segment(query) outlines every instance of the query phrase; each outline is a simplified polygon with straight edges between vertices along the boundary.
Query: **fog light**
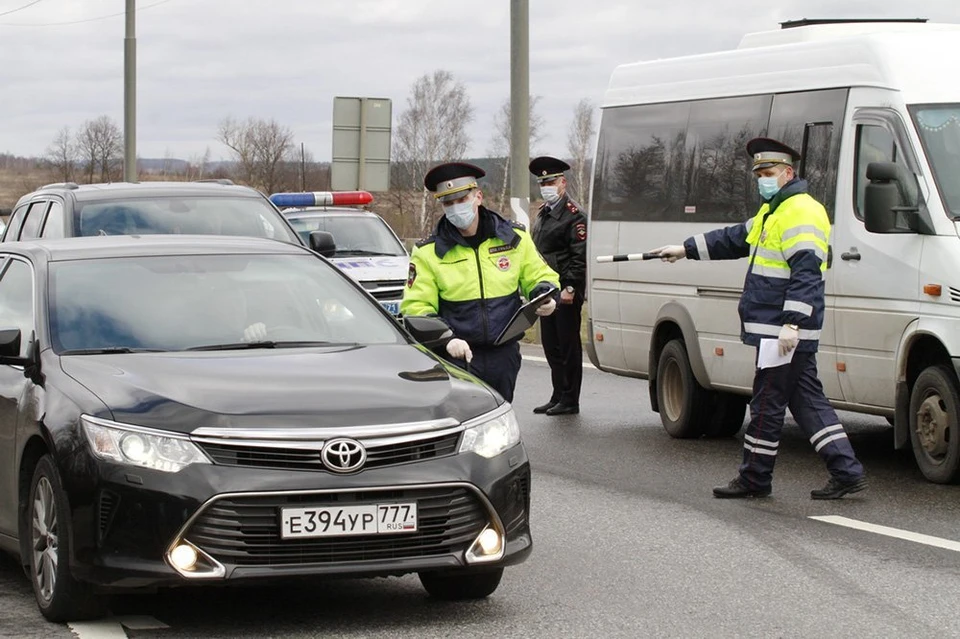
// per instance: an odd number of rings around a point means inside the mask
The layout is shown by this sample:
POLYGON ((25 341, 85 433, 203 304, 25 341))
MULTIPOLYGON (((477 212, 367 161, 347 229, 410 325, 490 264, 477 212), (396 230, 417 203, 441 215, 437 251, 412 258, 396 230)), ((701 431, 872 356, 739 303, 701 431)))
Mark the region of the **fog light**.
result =
POLYGON ((180 544, 173 549, 170 554, 170 560, 177 569, 186 571, 191 570, 195 567, 198 559, 198 554, 195 548, 187 544, 180 544))
POLYGON ((484 554, 489 555, 499 552, 501 545, 501 539, 499 534, 491 528, 488 528, 482 532, 478 539, 478 542, 484 554))

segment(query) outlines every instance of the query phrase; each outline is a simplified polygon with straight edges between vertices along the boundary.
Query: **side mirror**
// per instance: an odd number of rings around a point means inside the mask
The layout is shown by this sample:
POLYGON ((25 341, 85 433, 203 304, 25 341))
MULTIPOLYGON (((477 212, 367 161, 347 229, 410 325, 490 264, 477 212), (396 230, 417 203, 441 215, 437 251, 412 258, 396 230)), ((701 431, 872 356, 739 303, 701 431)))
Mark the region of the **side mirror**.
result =
POLYGON ((890 162, 873 162, 867 165, 866 177, 869 181, 865 188, 864 209, 865 227, 868 232, 881 234, 917 232, 919 215, 918 190, 915 177, 907 173, 900 165, 890 162))
POLYGON ((438 350, 444 347, 453 337, 453 333, 447 324, 438 318, 426 316, 404 316, 402 320, 404 327, 417 342, 432 350, 438 350))
POLYGON ((22 364, 24 359, 20 357, 21 343, 22 338, 20 329, 14 328, 10 329, 4 329, 0 330, 0 364, 22 364))
POLYGON ((309 240, 310 248, 325 257, 332 257, 336 251, 336 245, 332 234, 326 231, 312 231, 309 236, 309 240))

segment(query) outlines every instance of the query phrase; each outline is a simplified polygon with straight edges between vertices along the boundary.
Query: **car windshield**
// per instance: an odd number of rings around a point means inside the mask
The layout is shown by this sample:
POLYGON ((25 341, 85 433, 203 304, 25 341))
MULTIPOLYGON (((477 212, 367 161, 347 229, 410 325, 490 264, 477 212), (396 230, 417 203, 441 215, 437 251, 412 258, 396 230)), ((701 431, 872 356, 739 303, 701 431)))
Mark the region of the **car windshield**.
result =
POLYGON ((190 349, 272 347, 325 344, 391 344, 405 341, 394 322, 363 291, 359 290, 334 267, 312 255, 218 254, 111 258, 63 261, 51 264, 49 282, 50 334, 54 350, 60 354, 152 350, 175 351, 190 349))
POLYGON ((960 105, 956 104, 913 106, 910 111, 920 135, 921 140, 948 215, 955 219, 960 218, 960 105))
POLYGON ((74 227, 78 236, 167 234, 223 235, 261 237, 300 244, 299 240, 289 229, 278 212, 264 200, 252 197, 246 198, 173 196, 169 197, 144 197, 78 202, 74 215, 74 227))
POLYGON ((320 230, 331 233, 336 246, 336 256, 362 255, 377 255, 406 256, 406 250, 383 220, 377 217, 333 213, 328 215, 316 216, 288 217, 288 221, 299 234, 304 244, 309 245, 309 232, 320 230))

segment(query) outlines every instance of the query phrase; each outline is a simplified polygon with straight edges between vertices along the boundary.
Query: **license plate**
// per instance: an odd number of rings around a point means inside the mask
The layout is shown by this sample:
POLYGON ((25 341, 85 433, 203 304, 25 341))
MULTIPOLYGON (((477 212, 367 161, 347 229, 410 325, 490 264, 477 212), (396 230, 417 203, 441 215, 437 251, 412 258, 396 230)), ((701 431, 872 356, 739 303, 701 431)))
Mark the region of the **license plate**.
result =
POLYGON ((405 503, 403 504, 386 504, 328 507, 281 508, 281 537, 285 539, 361 535, 388 534, 415 532, 417 528, 417 503, 405 503))
POLYGON ((380 304, 389 312, 394 315, 398 315, 400 307, 400 301, 381 301, 380 304))

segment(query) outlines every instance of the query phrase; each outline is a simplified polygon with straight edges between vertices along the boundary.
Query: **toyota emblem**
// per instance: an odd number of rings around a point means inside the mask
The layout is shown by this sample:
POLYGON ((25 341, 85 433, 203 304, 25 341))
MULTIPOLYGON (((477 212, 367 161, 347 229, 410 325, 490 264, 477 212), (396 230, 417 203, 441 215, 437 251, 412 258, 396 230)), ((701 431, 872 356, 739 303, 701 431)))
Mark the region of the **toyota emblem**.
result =
POLYGON ((338 438, 327 441, 320 453, 322 464, 331 471, 338 473, 348 473, 358 471, 366 461, 366 450, 361 443, 353 439, 345 438, 338 438))

